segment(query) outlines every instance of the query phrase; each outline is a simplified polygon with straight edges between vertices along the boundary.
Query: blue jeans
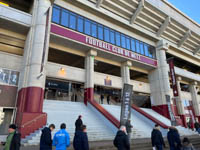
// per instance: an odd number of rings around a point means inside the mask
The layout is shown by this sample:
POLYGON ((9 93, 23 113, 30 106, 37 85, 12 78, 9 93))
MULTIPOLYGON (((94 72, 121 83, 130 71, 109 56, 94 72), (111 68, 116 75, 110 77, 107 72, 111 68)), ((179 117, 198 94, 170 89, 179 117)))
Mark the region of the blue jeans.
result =
POLYGON ((163 150, 163 146, 161 145, 156 145, 157 150, 163 150))

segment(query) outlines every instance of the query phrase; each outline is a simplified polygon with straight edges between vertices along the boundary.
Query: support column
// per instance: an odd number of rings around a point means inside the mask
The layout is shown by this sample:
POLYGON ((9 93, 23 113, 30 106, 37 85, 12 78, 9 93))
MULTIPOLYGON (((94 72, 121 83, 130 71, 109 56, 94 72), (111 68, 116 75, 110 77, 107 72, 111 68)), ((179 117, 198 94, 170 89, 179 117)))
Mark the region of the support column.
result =
POLYGON ((182 95, 180 83, 182 79, 181 77, 177 77, 177 87, 179 95, 180 96, 176 97, 176 105, 178 110, 178 114, 179 114, 182 120, 184 127, 187 127, 187 123, 185 113, 185 108, 184 108, 182 95))
POLYGON ((190 85, 190 91, 192 96, 192 100, 193 108, 195 113, 195 117, 198 118, 198 119, 200 123, 200 100, 198 98, 197 92, 198 94, 197 87, 197 82, 192 82, 190 85))
POLYGON ((42 113, 43 106, 44 90, 45 85, 46 73, 45 69, 48 55, 49 34, 50 20, 50 8, 49 10, 51 4, 49 0, 35 0, 34 2, 32 18, 32 24, 29 31, 25 44, 23 59, 22 66, 22 70, 20 74, 19 84, 19 88, 17 102, 17 113, 16 122, 21 132, 23 137, 46 124, 46 114, 42 113))
POLYGON ((122 83, 124 86, 125 82, 126 84, 130 84, 130 69, 129 69, 132 65, 133 64, 129 61, 125 61, 127 62, 122 63, 121 70, 122 83))
POLYGON ((86 78, 85 79, 85 85, 84 100, 85 105, 87 105, 87 101, 91 101, 94 100, 94 57, 97 56, 97 51, 93 50, 90 50, 87 54, 86 58, 85 59, 85 74, 86 78))
POLYGON ((156 54, 158 62, 158 68, 153 70, 149 72, 148 78, 150 83, 151 97, 151 102, 153 111, 154 110, 160 114, 170 119, 170 117, 167 103, 165 95, 170 95, 171 99, 172 97, 172 93, 170 88, 169 75, 168 73, 169 69, 169 65, 167 64, 166 57, 166 52, 168 49, 168 43, 162 40, 157 43, 156 54))

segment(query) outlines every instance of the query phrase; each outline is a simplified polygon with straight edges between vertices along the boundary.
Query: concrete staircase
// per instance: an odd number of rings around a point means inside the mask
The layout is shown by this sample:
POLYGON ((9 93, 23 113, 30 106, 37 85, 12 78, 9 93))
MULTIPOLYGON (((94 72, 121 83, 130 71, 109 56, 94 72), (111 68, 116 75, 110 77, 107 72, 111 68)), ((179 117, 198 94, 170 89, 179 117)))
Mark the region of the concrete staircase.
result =
MULTIPOLYGON (((132 133, 131 137, 135 139, 138 138, 149 138, 151 136, 151 132, 154 126, 154 123, 149 120, 148 121, 147 117, 145 121, 145 117, 136 112, 137 111, 132 110, 131 119, 131 123, 133 126, 132 133)), ((107 105, 103 104, 102 106, 110 113, 114 116, 119 120, 120 120, 121 106, 109 105, 107 105)))
MULTIPOLYGON (((140 108, 147 113, 163 123, 168 126, 171 126, 171 123, 169 119, 163 116, 151 109, 144 108, 140 108)), ((180 136, 184 136, 193 135, 199 134, 198 133, 187 128, 185 128, 181 126, 177 126, 176 128, 178 129, 180 136)))
MULTIPOLYGON (((113 125, 107 125, 110 123, 105 121, 98 116, 101 114, 97 114, 97 112, 93 109, 91 105, 87 107, 82 103, 78 102, 62 101, 49 100, 45 100, 44 102, 43 111, 47 113, 48 118, 47 119, 47 123, 48 125, 52 123, 55 124, 56 128, 53 133, 53 136, 60 128, 60 124, 62 123, 66 123, 66 129, 69 133, 71 142, 73 140, 75 129, 75 122, 79 115, 82 115, 83 117, 82 119, 84 124, 87 125, 87 130, 89 141, 110 140, 114 138, 115 134, 114 130, 108 127, 113 125)), ((39 129, 22 140, 23 145, 37 145, 39 142, 41 133, 41 129, 39 129)))

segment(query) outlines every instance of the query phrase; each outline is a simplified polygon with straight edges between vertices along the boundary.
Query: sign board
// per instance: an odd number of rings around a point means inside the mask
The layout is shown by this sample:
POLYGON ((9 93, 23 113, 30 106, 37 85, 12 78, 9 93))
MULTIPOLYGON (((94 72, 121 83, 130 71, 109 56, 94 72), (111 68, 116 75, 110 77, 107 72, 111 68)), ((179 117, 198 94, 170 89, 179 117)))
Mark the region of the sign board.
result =
POLYGON ((55 24, 51 24, 51 33, 59 35, 72 40, 85 45, 96 48, 100 50, 106 51, 117 55, 132 59, 132 60, 136 60, 136 61, 144 63, 152 66, 157 67, 157 60, 149 58, 145 56, 135 53, 132 51, 118 47, 109 43, 105 42, 95 38, 85 35, 75 31, 71 30, 67 28, 64 28, 55 24))
POLYGON ((174 126, 176 125, 176 120, 174 114, 172 110, 171 104, 170 97, 169 95, 164 95, 166 96, 167 106, 168 104, 168 109, 171 121, 171 125, 174 126))
POLYGON ((125 125, 128 119, 130 119, 131 113, 131 102, 133 91, 133 85, 128 84, 124 84, 123 91, 121 106, 121 112, 120 121, 120 125, 125 125))
POLYGON ((168 59, 169 66, 170 70, 170 74, 172 86, 173 92, 174 97, 177 97, 178 96, 178 92, 176 78, 174 66, 174 62, 172 57, 171 59, 168 59))

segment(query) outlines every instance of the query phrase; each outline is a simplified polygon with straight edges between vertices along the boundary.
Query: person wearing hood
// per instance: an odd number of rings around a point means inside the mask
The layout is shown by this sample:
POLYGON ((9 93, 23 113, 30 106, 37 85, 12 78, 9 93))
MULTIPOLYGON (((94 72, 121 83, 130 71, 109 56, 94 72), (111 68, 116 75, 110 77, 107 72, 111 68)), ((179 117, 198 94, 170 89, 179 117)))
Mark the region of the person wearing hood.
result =
POLYGON ((163 150, 163 147, 165 147, 165 145, 162 134, 160 131, 160 128, 158 124, 156 124, 154 129, 153 130, 151 134, 151 137, 152 147, 154 147, 158 150, 163 150))
POLYGON ((175 127, 171 127, 170 126, 169 131, 167 135, 168 143, 169 141, 170 150, 181 150, 181 145, 182 147, 181 143, 180 136, 177 129, 175 127))
POLYGON ((82 125, 81 129, 83 130, 79 131, 79 130, 75 132, 74 141, 73 139, 73 144, 74 150, 89 150, 88 138, 87 133, 86 125, 82 125))
POLYGON ((193 143, 190 143, 189 139, 186 137, 185 137, 182 142, 183 144, 182 145, 182 149, 180 150, 195 150, 195 149, 192 144, 193 143))
POLYGON ((52 137, 51 132, 55 129, 55 125, 54 124, 50 124, 49 127, 45 127, 42 131, 41 137, 40 140, 40 150, 52 150, 52 137))
POLYGON ((118 150, 130 150, 130 145, 128 137, 126 132, 126 128, 125 126, 121 126, 119 131, 117 133, 113 142, 114 146, 117 147, 118 150))

